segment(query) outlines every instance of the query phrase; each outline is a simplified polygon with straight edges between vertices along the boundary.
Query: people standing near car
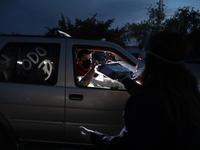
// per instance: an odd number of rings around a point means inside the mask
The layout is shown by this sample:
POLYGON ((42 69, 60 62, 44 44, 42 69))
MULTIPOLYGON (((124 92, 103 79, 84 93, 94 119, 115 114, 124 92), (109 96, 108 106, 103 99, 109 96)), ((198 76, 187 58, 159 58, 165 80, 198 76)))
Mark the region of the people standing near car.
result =
POLYGON ((152 36, 149 40, 149 45, 147 49, 147 54, 145 60, 145 68, 141 75, 135 80, 139 85, 135 86, 133 91, 125 106, 123 116, 125 126, 121 131, 119 135, 114 136, 110 136, 96 131, 90 130, 82 126, 80 127, 81 135, 86 139, 93 143, 96 146, 105 149, 115 150, 122 149, 144 150, 148 149, 159 150, 200 150, 200 94, 198 88, 198 81, 192 72, 191 72, 183 61, 186 57, 190 49, 191 44, 186 38, 186 37, 178 33, 163 31, 152 36))
POLYGON ((99 63, 96 61, 92 62, 92 56, 91 54, 92 52, 86 49, 82 49, 84 50, 80 50, 77 54, 77 62, 76 66, 77 72, 77 76, 84 76, 79 83, 80 85, 84 86, 88 86, 92 78, 92 77, 96 76, 94 69, 94 67, 99 63))

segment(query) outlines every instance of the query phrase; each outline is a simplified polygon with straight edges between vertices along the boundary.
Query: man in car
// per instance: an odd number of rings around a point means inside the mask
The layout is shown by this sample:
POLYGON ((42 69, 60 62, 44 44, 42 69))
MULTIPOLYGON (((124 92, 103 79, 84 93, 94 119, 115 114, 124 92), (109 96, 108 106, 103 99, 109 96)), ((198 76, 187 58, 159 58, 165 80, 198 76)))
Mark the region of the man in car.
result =
POLYGON ((76 63, 77 71, 77 76, 84 76, 79 83, 80 85, 84 86, 88 86, 92 78, 93 77, 98 75, 96 74, 95 73, 94 68, 98 63, 97 61, 93 62, 92 62, 91 58, 92 60, 92 54, 91 54, 92 52, 86 49, 82 49, 84 50, 80 50, 77 54, 77 65, 76 63))

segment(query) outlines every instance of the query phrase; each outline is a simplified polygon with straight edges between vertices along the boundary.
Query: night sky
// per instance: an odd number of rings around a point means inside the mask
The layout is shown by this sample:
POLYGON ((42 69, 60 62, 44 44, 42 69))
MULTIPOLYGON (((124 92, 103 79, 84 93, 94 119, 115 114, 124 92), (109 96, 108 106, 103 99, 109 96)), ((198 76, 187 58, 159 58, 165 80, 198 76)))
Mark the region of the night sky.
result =
MULTIPOLYGON (((158 0, 0 0, 0 32, 7 34, 16 33, 32 35, 44 35, 47 31, 44 26, 51 27, 57 27, 58 21, 61 17, 61 12, 65 17, 69 17, 73 24, 75 18, 84 20, 92 17, 96 13, 98 14, 96 18, 100 21, 105 21, 115 18, 115 20, 112 26, 114 28, 122 26, 125 22, 139 22, 148 18, 146 8, 149 3, 155 5, 158 0)), ((174 12, 177 8, 181 8, 184 6, 192 6, 196 9, 200 9, 200 0, 164 0, 164 3, 167 7, 166 14, 169 18, 174 12)))

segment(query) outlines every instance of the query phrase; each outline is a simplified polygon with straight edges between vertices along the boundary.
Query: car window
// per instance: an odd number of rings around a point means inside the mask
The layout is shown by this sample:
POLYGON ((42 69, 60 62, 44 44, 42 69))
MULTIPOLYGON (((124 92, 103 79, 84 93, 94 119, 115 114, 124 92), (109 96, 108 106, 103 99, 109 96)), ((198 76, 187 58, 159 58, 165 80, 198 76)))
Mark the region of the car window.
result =
POLYGON ((57 81, 58 67, 59 58, 60 50, 60 45, 58 44, 46 43, 8 43, 0 52, 0 81, 3 82, 14 82, 23 83, 36 84, 55 85, 57 81))
MULTIPOLYGON (((125 88, 123 84, 116 79, 112 79, 105 74, 101 72, 99 72, 96 68, 95 70, 95 74, 93 78, 90 81, 89 85, 85 86, 82 83, 82 79, 84 76, 82 75, 80 76, 76 74, 76 72, 80 67, 77 63, 77 57, 76 57, 78 52, 84 49, 91 51, 91 61, 98 61, 99 65, 104 65, 104 66, 112 64, 116 64, 124 67, 132 73, 135 72, 136 66, 132 64, 130 64, 122 54, 114 53, 117 51, 112 49, 104 47, 98 47, 82 46, 84 47, 78 46, 74 46, 74 67, 75 69, 74 70, 76 85, 80 87, 97 88, 109 89, 116 90, 125 90, 125 88)), ((106 72, 109 72, 111 70, 106 70, 106 72)))

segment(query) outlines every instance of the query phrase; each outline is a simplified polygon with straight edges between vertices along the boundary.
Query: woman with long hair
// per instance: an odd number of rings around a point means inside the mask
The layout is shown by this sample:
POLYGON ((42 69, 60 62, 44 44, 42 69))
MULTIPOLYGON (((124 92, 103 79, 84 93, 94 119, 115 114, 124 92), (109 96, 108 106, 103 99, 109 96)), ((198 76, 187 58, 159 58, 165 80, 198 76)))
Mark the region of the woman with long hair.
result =
MULTIPOLYGON (((106 149, 136 149, 173 150, 200 150, 200 93, 198 89, 198 81, 194 74, 190 70, 184 62, 184 60, 187 56, 191 48, 191 45, 188 39, 184 36, 178 33, 163 31, 152 36, 149 40, 146 48, 145 69, 139 77, 135 79, 137 82, 133 81, 131 96, 126 103, 123 116, 125 125, 120 134, 115 136, 109 136, 105 134, 90 130, 84 127, 80 127, 81 135, 88 140, 92 142, 95 146, 106 149), (141 83, 138 85, 135 83, 141 83)), ((126 86, 126 83, 130 83, 130 79, 126 78, 123 82, 128 89, 130 85, 126 86)))

